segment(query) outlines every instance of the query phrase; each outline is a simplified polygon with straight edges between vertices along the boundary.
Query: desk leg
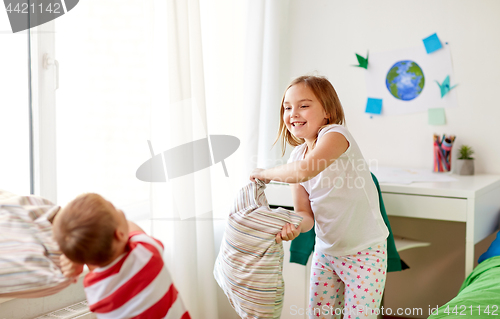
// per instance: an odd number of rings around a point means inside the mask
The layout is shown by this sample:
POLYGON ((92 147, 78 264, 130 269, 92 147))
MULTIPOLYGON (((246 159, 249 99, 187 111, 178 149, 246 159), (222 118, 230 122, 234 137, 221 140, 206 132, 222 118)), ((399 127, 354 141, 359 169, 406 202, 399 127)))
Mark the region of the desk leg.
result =
POLYGON ((475 219, 474 212, 474 204, 475 206, 474 200, 468 200, 467 215, 466 227, 465 246, 465 278, 472 272, 474 264, 474 223, 475 219))

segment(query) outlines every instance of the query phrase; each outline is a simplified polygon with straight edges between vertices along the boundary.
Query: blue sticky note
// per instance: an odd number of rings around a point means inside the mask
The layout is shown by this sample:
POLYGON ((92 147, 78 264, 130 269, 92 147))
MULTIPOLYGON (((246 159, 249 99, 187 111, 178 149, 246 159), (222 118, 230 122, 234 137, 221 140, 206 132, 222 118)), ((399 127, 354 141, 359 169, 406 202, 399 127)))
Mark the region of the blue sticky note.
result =
POLYGON ((368 98, 365 112, 368 113, 377 114, 381 114, 382 108, 382 99, 370 98, 368 98))
POLYGON ((427 53, 429 54, 442 48, 443 47, 436 33, 435 33, 430 36, 424 39, 423 40, 427 53))

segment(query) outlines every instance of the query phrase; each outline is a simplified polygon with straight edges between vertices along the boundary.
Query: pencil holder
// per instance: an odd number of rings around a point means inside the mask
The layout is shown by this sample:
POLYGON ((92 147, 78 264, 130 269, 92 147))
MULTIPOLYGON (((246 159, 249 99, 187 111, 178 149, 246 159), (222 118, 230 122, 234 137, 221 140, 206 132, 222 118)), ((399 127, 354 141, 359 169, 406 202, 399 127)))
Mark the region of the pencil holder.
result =
POLYGON ((451 172, 451 160, 452 148, 455 137, 451 136, 447 137, 443 136, 441 140, 437 135, 434 135, 434 147, 433 151, 434 159, 434 172, 451 172))

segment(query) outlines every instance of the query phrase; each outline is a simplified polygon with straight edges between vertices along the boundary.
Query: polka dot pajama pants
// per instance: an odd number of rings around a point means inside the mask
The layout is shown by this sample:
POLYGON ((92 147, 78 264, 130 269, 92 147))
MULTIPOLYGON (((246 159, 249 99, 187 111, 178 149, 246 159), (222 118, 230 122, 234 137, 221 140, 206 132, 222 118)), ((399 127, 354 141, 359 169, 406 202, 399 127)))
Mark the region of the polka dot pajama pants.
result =
POLYGON ((387 256, 386 241, 351 255, 338 257, 325 254, 316 250, 312 258, 310 301, 308 312, 309 318, 322 319, 353 319, 376 318, 381 301, 385 285, 387 262, 387 256))

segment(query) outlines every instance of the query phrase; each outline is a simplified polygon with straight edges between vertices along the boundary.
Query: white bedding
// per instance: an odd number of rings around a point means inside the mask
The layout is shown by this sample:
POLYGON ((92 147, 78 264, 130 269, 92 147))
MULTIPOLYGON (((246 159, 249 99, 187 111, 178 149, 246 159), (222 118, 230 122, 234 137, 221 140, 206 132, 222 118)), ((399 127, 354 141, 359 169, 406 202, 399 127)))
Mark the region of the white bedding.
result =
POLYGON ((59 266, 59 260, 60 252, 57 244, 52 237, 52 226, 50 221, 58 211, 60 207, 45 199, 37 196, 20 196, 0 190, 0 298, 32 298, 46 296, 56 293, 69 285, 69 281, 62 275, 59 266))

